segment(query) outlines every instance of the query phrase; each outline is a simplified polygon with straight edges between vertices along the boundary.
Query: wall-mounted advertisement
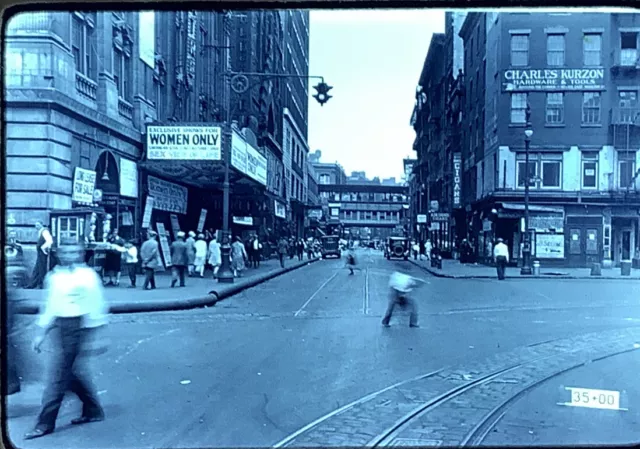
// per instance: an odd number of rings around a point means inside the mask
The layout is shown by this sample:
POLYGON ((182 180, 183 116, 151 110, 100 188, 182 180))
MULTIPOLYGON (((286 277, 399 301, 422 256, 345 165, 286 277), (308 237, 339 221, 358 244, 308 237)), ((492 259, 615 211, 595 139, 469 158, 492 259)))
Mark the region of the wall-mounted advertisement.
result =
POLYGON ((94 171, 84 169, 77 167, 74 173, 72 201, 81 203, 90 204, 93 202, 93 195, 96 179, 96 172, 94 171))
POLYGON ((138 37, 139 49, 139 58, 152 69, 155 70, 155 11, 141 11, 139 14, 139 33, 138 37))
POLYGON ((511 69, 503 72, 503 78, 502 82, 504 91, 509 92, 546 91, 582 91, 605 90, 605 73, 604 69, 511 69))
POLYGON ((240 171, 263 185, 267 185, 267 159, 259 153, 256 149, 249 145, 241 135, 234 130, 232 138, 232 142, 231 165, 240 171))
POLYGON ((147 160, 221 160, 221 128, 213 126, 147 126, 147 160))
POLYGON ((535 239, 535 254, 538 258, 551 259, 563 259, 564 255, 565 241, 564 234, 536 234, 535 239))
POLYGON ((275 216, 281 218, 286 218, 286 210, 285 205, 280 202, 274 199, 275 216))
POLYGON ((460 207, 461 201, 461 169, 462 165, 461 160, 461 154, 457 153, 453 155, 453 208, 460 207))
POLYGON ((120 162, 120 195, 127 197, 136 198, 138 197, 138 173, 137 164, 133 161, 121 157, 120 162))
POLYGON ((153 197, 153 209, 176 213, 186 214, 187 210, 188 188, 156 178, 152 176, 148 176, 148 195, 153 197))

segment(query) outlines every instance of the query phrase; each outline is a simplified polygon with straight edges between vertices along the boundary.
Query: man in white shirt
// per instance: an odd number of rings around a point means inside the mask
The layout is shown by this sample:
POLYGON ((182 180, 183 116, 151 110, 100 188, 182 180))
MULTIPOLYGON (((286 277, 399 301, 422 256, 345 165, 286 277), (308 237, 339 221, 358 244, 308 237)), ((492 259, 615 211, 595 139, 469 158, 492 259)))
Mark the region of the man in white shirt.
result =
POLYGON ((72 425, 104 420, 104 413, 98 399, 96 390, 83 368, 81 353, 92 335, 92 330, 107 323, 108 308, 104 300, 101 282, 96 272, 83 263, 83 248, 75 242, 65 242, 58 249, 59 264, 46 276, 45 283, 47 290, 46 301, 37 322, 40 331, 33 341, 33 349, 38 353, 46 337, 54 327, 59 331, 54 333, 54 367, 43 394, 42 407, 34 429, 24 435, 26 440, 41 437, 54 431, 57 416, 67 389, 76 394, 83 404, 81 417, 72 420, 72 425))
POLYGON ((257 235, 255 235, 255 239, 253 241, 253 260, 252 260, 254 268, 258 268, 260 264, 261 254, 262 244, 261 244, 257 235))
POLYGON ((509 251, 508 247, 504 242, 503 238, 498 238, 497 243, 494 248, 494 259, 496 264, 498 279, 503 281, 505 278, 505 272, 506 266, 509 260, 509 251))
POLYGON ((53 244, 53 239, 48 229, 43 224, 41 221, 37 221, 35 225, 38 232, 38 238, 36 246, 37 252, 37 260, 33 272, 31 281, 26 288, 30 289, 43 288, 43 282, 49 268, 49 252, 53 244))

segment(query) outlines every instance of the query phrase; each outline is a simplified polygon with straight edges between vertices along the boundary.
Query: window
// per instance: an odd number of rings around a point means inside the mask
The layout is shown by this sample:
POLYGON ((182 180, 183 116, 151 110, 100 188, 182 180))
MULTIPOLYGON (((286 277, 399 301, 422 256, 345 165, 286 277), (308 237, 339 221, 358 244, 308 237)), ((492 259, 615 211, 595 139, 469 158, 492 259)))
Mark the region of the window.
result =
POLYGON ((626 189, 631 186, 635 172, 635 152, 630 153, 620 154, 621 159, 619 162, 619 187, 622 189, 626 189))
POLYGON ((638 61, 638 32, 621 32, 621 43, 620 64, 624 66, 631 66, 635 65, 638 61))
POLYGON ((511 96, 511 123, 516 124, 525 124, 526 122, 527 93, 512 93, 511 96))
POLYGON ((564 66, 565 60, 565 34, 549 34, 547 37, 547 66, 553 67, 564 66))
POLYGON ((518 67, 527 66, 529 63, 528 59, 529 57, 529 34, 513 34, 511 37, 511 65, 518 67))
POLYGON ((597 188, 598 166, 598 153, 582 153, 582 188, 587 189, 592 189, 597 188))
POLYGON ((589 33, 585 33, 583 40, 583 62, 585 66, 601 66, 602 34, 589 33))
POLYGON ((73 13, 71 17, 72 18, 71 27, 71 45, 76 71, 95 81, 97 78, 97 73, 95 61, 95 50, 96 43, 94 29, 95 22, 92 18, 91 13, 85 14, 73 13))
MULTIPOLYGON (((525 184, 526 162, 524 154, 518 154, 517 171, 517 184, 519 188, 524 188, 525 184)), ((538 165, 534 155, 530 154, 529 163, 529 187, 533 187, 535 184, 535 179, 538 172, 537 168, 538 165)))
POLYGON ((114 78, 118 92, 119 97, 125 100, 129 100, 131 96, 131 86, 130 82, 131 70, 131 57, 118 48, 114 47, 113 52, 113 70, 114 78))
POLYGON ((58 233, 58 243, 67 239, 78 240, 80 233, 79 219, 75 217, 60 217, 58 222, 59 226, 58 233))
POLYGON ((552 93, 548 93, 546 97, 546 124, 564 124, 564 97, 563 93, 554 92, 552 93))
POLYGON ((599 92, 584 92, 583 95, 582 118, 582 124, 601 124, 601 96, 599 92))
POLYGON ((619 91, 619 96, 620 118, 621 122, 626 123, 632 123, 637 113, 638 99, 638 92, 630 90, 631 91, 619 91))
POLYGON ((562 154, 554 155, 556 154, 543 154, 542 159, 541 188, 561 188, 562 161, 562 154))

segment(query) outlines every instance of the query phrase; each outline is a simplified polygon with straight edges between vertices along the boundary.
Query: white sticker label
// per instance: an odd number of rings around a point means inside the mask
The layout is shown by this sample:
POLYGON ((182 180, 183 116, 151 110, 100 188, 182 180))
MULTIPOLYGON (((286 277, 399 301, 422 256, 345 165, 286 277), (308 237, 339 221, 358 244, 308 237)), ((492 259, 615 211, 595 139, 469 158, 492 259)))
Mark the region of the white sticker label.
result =
POLYGON ((570 402, 560 403, 558 405, 601 409, 616 410, 621 410, 626 411, 627 409, 620 407, 620 392, 616 391, 593 389, 589 389, 570 387, 565 387, 565 389, 571 393, 570 402))

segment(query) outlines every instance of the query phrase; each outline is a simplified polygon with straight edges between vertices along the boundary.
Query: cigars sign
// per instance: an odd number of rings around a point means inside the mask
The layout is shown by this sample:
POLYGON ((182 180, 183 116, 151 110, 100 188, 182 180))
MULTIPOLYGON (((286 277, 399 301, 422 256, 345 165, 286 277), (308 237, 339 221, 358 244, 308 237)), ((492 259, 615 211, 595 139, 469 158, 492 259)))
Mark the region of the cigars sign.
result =
POLYGON ((604 69, 530 69, 526 70, 506 70, 503 74, 503 91, 508 92, 551 91, 582 91, 605 90, 605 78, 604 69))

